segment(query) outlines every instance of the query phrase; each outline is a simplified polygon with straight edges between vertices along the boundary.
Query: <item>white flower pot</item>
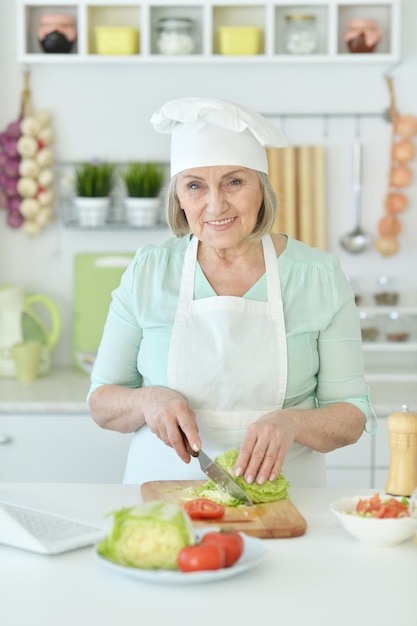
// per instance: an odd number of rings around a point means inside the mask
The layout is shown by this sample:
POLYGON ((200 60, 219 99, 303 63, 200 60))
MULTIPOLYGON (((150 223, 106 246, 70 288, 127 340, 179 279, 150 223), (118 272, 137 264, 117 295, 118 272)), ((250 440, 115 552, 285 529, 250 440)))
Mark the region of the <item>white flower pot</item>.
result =
POLYGON ((146 227, 154 226, 159 223, 161 216, 161 200, 159 197, 153 198, 140 198, 126 197, 125 199, 126 217, 127 223, 133 226, 146 227))
POLYGON ((76 211, 77 221, 81 226, 94 227, 103 225, 107 221, 110 203, 110 197, 77 197, 74 198, 74 203, 76 211))

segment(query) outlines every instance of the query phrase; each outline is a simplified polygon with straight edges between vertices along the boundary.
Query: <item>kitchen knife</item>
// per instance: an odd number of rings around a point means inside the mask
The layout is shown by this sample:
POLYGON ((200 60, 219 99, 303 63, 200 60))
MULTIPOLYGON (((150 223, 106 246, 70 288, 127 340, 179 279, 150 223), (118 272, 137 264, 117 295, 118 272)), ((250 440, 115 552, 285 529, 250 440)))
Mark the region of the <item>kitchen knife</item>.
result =
POLYGON ((200 449, 198 452, 194 451, 191 447, 183 431, 181 429, 182 436, 187 450, 192 457, 197 457, 202 470, 215 484, 228 493, 239 500, 247 506, 253 506, 253 503, 245 492, 229 474, 218 465, 200 449))

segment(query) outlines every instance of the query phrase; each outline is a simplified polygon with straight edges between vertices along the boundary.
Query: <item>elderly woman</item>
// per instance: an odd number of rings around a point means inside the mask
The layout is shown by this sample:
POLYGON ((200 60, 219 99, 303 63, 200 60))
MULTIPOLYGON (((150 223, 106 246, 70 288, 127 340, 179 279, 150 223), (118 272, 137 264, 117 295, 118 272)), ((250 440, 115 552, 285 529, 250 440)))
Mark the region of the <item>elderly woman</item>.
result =
POLYGON ((276 199, 268 179, 266 146, 283 147, 287 140, 273 123, 246 108, 216 99, 186 98, 166 103, 150 120, 157 131, 171 133, 171 179, 168 197, 167 222, 175 236, 159 247, 148 245, 141 247, 115 290, 92 375, 89 402, 93 418, 101 427, 133 434, 126 467, 124 482, 139 483, 149 480, 202 478, 198 463, 190 463, 182 432, 196 452, 202 447, 212 457, 232 448, 240 450, 234 472, 250 483, 276 479, 281 471, 293 486, 319 486, 325 484, 325 452, 356 442, 363 432, 371 409, 364 377, 360 327, 352 291, 335 257, 282 234, 271 233, 276 214, 276 199))

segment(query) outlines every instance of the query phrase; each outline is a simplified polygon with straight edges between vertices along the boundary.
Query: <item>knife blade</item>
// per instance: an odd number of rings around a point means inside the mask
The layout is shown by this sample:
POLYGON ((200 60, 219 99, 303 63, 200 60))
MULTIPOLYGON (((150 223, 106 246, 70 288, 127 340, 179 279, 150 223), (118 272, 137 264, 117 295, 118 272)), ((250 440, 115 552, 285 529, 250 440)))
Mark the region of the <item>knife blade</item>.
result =
POLYGON ((200 450, 197 454, 198 461, 203 472, 217 485, 222 489, 243 503, 248 506, 253 506, 253 503, 245 492, 229 474, 218 465, 200 449, 200 450))
POLYGON ((201 469, 215 484, 228 493, 239 500, 247 506, 253 506, 253 503, 246 493, 230 475, 218 465, 201 449, 197 452, 192 449, 184 432, 180 429, 186 449, 192 457, 198 458, 201 469))

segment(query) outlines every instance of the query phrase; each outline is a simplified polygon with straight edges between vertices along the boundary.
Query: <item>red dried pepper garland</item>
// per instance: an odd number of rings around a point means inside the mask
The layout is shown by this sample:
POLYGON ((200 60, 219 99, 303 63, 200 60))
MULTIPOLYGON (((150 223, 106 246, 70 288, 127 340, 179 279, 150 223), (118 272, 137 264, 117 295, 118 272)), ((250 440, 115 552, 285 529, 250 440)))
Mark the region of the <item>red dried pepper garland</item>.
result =
POLYGON ((401 223, 398 217, 408 206, 408 199, 402 190, 409 185, 412 179, 412 171, 407 163, 413 159, 415 154, 415 147, 410 139, 417 134, 417 117, 410 115, 399 116, 396 106, 392 77, 386 77, 390 98, 390 116, 392 124, 391 159, 388 190, 385 200, 385 215, 378 224, 379 237, 375 243, 376 250, 383 256, 391 256, 397 253, 400 248, 398 237, 402 229, 401 223))

